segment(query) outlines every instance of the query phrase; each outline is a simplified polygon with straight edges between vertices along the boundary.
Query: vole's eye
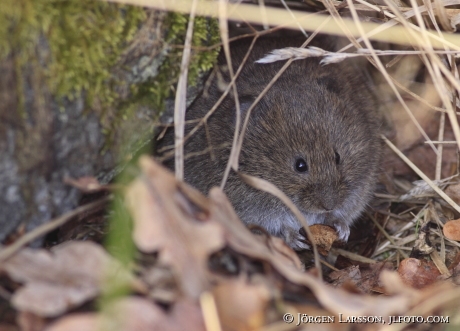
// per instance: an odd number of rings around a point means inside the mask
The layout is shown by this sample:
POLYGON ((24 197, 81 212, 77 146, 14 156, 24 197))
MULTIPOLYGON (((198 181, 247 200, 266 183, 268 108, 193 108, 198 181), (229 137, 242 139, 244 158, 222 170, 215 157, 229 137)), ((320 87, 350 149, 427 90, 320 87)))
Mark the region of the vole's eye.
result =
POLYGON ((305 160, 301 158, 298 158, 295 163, 295 167, 296 171, 303 173, 304 172, 308 171, 308 166, 305 160))
POLYGON ((340 156, 336 151, 335 153, 335 160, 337 165, 340 164, 340 156))

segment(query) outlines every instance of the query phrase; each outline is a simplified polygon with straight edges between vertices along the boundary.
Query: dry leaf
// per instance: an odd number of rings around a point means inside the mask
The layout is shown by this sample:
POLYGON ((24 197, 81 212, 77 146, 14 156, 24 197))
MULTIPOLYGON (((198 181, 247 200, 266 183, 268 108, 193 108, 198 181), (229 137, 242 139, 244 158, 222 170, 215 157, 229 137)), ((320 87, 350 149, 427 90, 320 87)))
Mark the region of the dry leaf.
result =
POLYGON ((456 219, 456 220, 447 221, 443 228, 443 233, 446 237, 447 238, 451 240, 460 241, 460 219, 456 219))
POLYGON ((101 330, 100 325, 100 319, 98 314, 94 313, 81 313, 77 314, 71 314, 64 317, 58 320, 47 327, 44 331, 95 331, 101 330))
POLYGON ((440 273, 438 269, 434 264, 434 263, 423 260, 419 260, 414 258, 403 259, 400 264, 398 269, 398 273, 405 284, 406 284, 414 288, 420 289, 432 284, 436 281, 438 276, 440 276, 440 273))
POLYGON ((449 185, 446 189, 445 192, 450 198, 458 204, 460 204, 460 183, 456 183, 456 184, 449 185))
POLYGON ((104 188, 95 177, 88 176, 84 176, 77 179, 74 179, 69 177, 65 177, 64 179, 64 183, 71 185, 77 188, 83 192, 90 193, 96 192, 104 189, 104 188))
POLYGON ((64 317, 51 324, 45 331, 90 331, 107 330, 130 331, 181 331, 185 330, 196 331, 204 331, 204 326, 198 305, 185 301, 176 303, 170 310, 166 311, 153 303, 145 299, 137 297, 127 297, 112 304, 99 314, 93 313, 75 314, 64 317))
POLYGON ((77 306, 84 302, 93 298, 99 293, 109 267, 112 263, 116 265, 112 258, 106 253, 100 245, 90 242, 78 242, 74 241, 62 244, 54 247, 50 252, 43 250, 24 249, 8 260, 1 267, 12 279, 26 284, 14 293, 12 300, 14 307, 19 310, 32 312, 40 316, 47 317, 57 316, 72 308, 77 306))
MULTIPOLYGON (((45 319, 32 313, 21 311, 23 312, 19 312, 17 318, 17 322, 21 330, 22 331, 42 331, 44 327, 46 324, 45 319)), ((1 331, 1 326, 0 329, 1 331)))
POLYGON ((327 256, 331 248, 333 243, 337 240, 338 236, 336 231, 334 228, 324 225, 316 224, 309 227, 311 233, 316 244, 318 248, 319 253, 324 256, 327 256))
POLYGON ((266 322, 266 313, 268 304, 273 296, 270 292, 268 284, 261 278, 256 277, 250 280, 241 277, 236 279, 230 279, 213 288, 213 292, 221 323, 224 329, 230 331, 247 331, 260 329, 266 322))
POLYGON ((297 255, 291 248, 286 245, 276 245, 277 240, 273 238, 271 242, 276 244, 270 246, 268 250, 264 240, 255 240, 254 235, 248 229, 239 219, 224 192, 219 188, 216 187, 211 189, 209 196, 211 201, 210 209, 211 218, 223 225, 226 231, 226 236, 229 246, 236 251, 259 260, 275 262, 284 268, 291 268, 302 271, 304 269, 297 255))
POLYGON ((285 264, 287 265, 291 264, 294 267, 299 270, 303 270, 304 268, 298 256, 281 238, 270 236, 269 239, 268 244, 273 254, 276 255, 281 259, 285 260, 285 264))
POLYGON ((329 274, 329 278, 333 281, 332 285, 336 287, 342 286, 345 282, 351 283, 355 285, 361 280, 361 273, 359 267, 360 266, 351 266, 349 267, 338 271, 334 271, 329 274))
POLYGON ((143 156, 139 162, 143 175, 132 183, 128 188, 126 194, 127 205, 133 217, 134 223, 133 238, 139 249, 145 252, 159 251, 159 260, 165 265, 172 266, 174 273, 178 275, 181 282, 181 289, 189 296, 197 298, 209 285, 205 275, 207 268, 208 257, 213 253, 224 247, 224 233, 221 225, 211 220, 209 216, 209 202, 202 194, 188 186, 177 181, 171 172, 157 163, 151 157, 143 156))

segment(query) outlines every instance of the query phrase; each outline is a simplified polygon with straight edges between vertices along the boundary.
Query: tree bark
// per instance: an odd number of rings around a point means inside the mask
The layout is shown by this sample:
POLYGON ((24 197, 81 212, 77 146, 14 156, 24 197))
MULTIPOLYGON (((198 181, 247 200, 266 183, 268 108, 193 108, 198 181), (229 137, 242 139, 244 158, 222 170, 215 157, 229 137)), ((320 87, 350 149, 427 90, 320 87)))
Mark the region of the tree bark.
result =
MULTIPOLYGON (((131 157, 141 145, 145 145, 153 136, 153 129, 163 108, 148 102, 152 95, 138 93, 142 89, 148 90, 158 84, 156 79, 174 48, 168 47, 166 40, 171 34, 171 24, 187 24, 185 17, 182 23, 172 22, 166 13, 146 11, 146 17, 131 41, 126 46, 119 57, 116 65, 110 68, 110 78, 103 84, 112 84, 116 97, 108 106, 103 104, 97 94, 91 101, 88 96, 94 91, 84 89, 70 96, 59 96, 49 82, 46 73, 53 60, 52 48, 47 34, 43 33, 38 36, 34 46, 32 59, 18 70, 18 60, 23 50, 12 45, 10 52, 0 59, 0 242, 20 225, 24 225, 29 230, 54 218, 78 206, 81 193, 76 189, 64 183, 64 177, 78 178, 84 176, 94 176, 105 183, 113 179, 117 172, 116 167, 131 157), (121 108, 130 110, 120 115, 121 108)), ((188 96, 191 101, 197 95, 199 88, 191 88, 188 96)), ((171 113, 172 101, 166 99, 166 113, 171 113)), ((204 76, 202 72, 196 78, 198 87, 204 76)), ((52 28, 59 29, 59 22, 51 22, 52 28)), ((170 38, 174 43, 182 40, 178 37, 170 38)))

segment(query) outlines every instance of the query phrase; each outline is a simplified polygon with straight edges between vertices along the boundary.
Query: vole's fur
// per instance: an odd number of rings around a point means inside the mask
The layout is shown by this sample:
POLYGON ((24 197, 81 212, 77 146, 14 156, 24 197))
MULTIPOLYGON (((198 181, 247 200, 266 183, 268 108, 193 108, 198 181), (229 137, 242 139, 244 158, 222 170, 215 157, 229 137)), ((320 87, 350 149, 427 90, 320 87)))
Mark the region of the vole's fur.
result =
MULTIPOLYGON (((376 182, 380 145, 378 134, 378 123, 370 90, 362 75, 348 60, 342 63, 321 66, 315 57, 293 62, 253 110, 239 160, 239 171, 268 180, 289 196, 311 224, 319 223, 335 226, 341 239, 346 240, 350 232, 349 227, 365 208, 371 197, 376 182), (308 164, 308 172, 298 172, 294 167, 300 157, 308 164)), ((233 96, 228 96, 207 123, 208 137, 204 125, 185 145, 185 154, 199 153, 185 160, 185 180, 206 194, 212 186, 220 185, 230 151, 235 128, 235 108, 233 96)), ((260 225, 270 233, 283 238, 292 248, 299 249, 306 247, 303 236, 298 232, 301 226, 281 201, 271 195, 253 188, 241 181, 236 174, 231 173, 224 189, 244 223, 260 225)), ((256 43, 246 64, 237 81, 238 92, 243 119, 248 108, 286 61, 257 65, 256 61, 274 49, 286 47, 299 47, 303 41, 298 39, 261 38, 256 43)), ((186 112, 186 121, 202 118, 216 102, 222 93, 215 78, 207 93, 198 98, 186 112)), ((250 39, 231 43, 232 59, 235 73, 250 45, 250 39)), ((171 128, 156 148, 174 144, 174 132, 171 128)), ((331 49, 328 41, 320 40, 315 46, 331 49)), ((218 61, 220 66, 226 63, 222 53, 218 61)), ((186 133, 197 124, 186 125, 186 133)), ((167 165, 173 169, 173 161, 166 161, 167 165)), ((224 74, 225 81, 230 82, 228 76, 224 74)))

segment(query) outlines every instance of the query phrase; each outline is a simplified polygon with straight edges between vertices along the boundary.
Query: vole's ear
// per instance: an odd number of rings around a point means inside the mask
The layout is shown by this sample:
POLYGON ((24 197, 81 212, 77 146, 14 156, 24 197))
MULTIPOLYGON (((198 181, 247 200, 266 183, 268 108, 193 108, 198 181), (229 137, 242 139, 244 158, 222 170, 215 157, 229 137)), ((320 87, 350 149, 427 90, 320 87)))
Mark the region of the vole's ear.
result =
MULTIPOLYGON (((255 97, 247 95, 241 95, 243 96, 239 96, 239 101, 240 111, 241 121, 243 122, 247 112, 253 103, 255 99, 255 97)), ((236 123, 236 104, 234 100, 233 101, 233 108, 232 113, 233 123, 231 124, 235 125, 236 123)))
POLYGON ((329 75, 321 75, 323 76, 319 76, 316 80, 319 86, 324 86, 329 92, 333 93, 338 94, 341 92, 341 88, 337 81, 333 76, 329 75))
MULTIPOLYGON (((240 111, 244 117, 247 112, 247 111, 251 106, 255 100, 256 98, 252 96, 246 95, 244 95, 239 97, 240 111)), ((236 108, 236 105, 235 106, 236 108)))

